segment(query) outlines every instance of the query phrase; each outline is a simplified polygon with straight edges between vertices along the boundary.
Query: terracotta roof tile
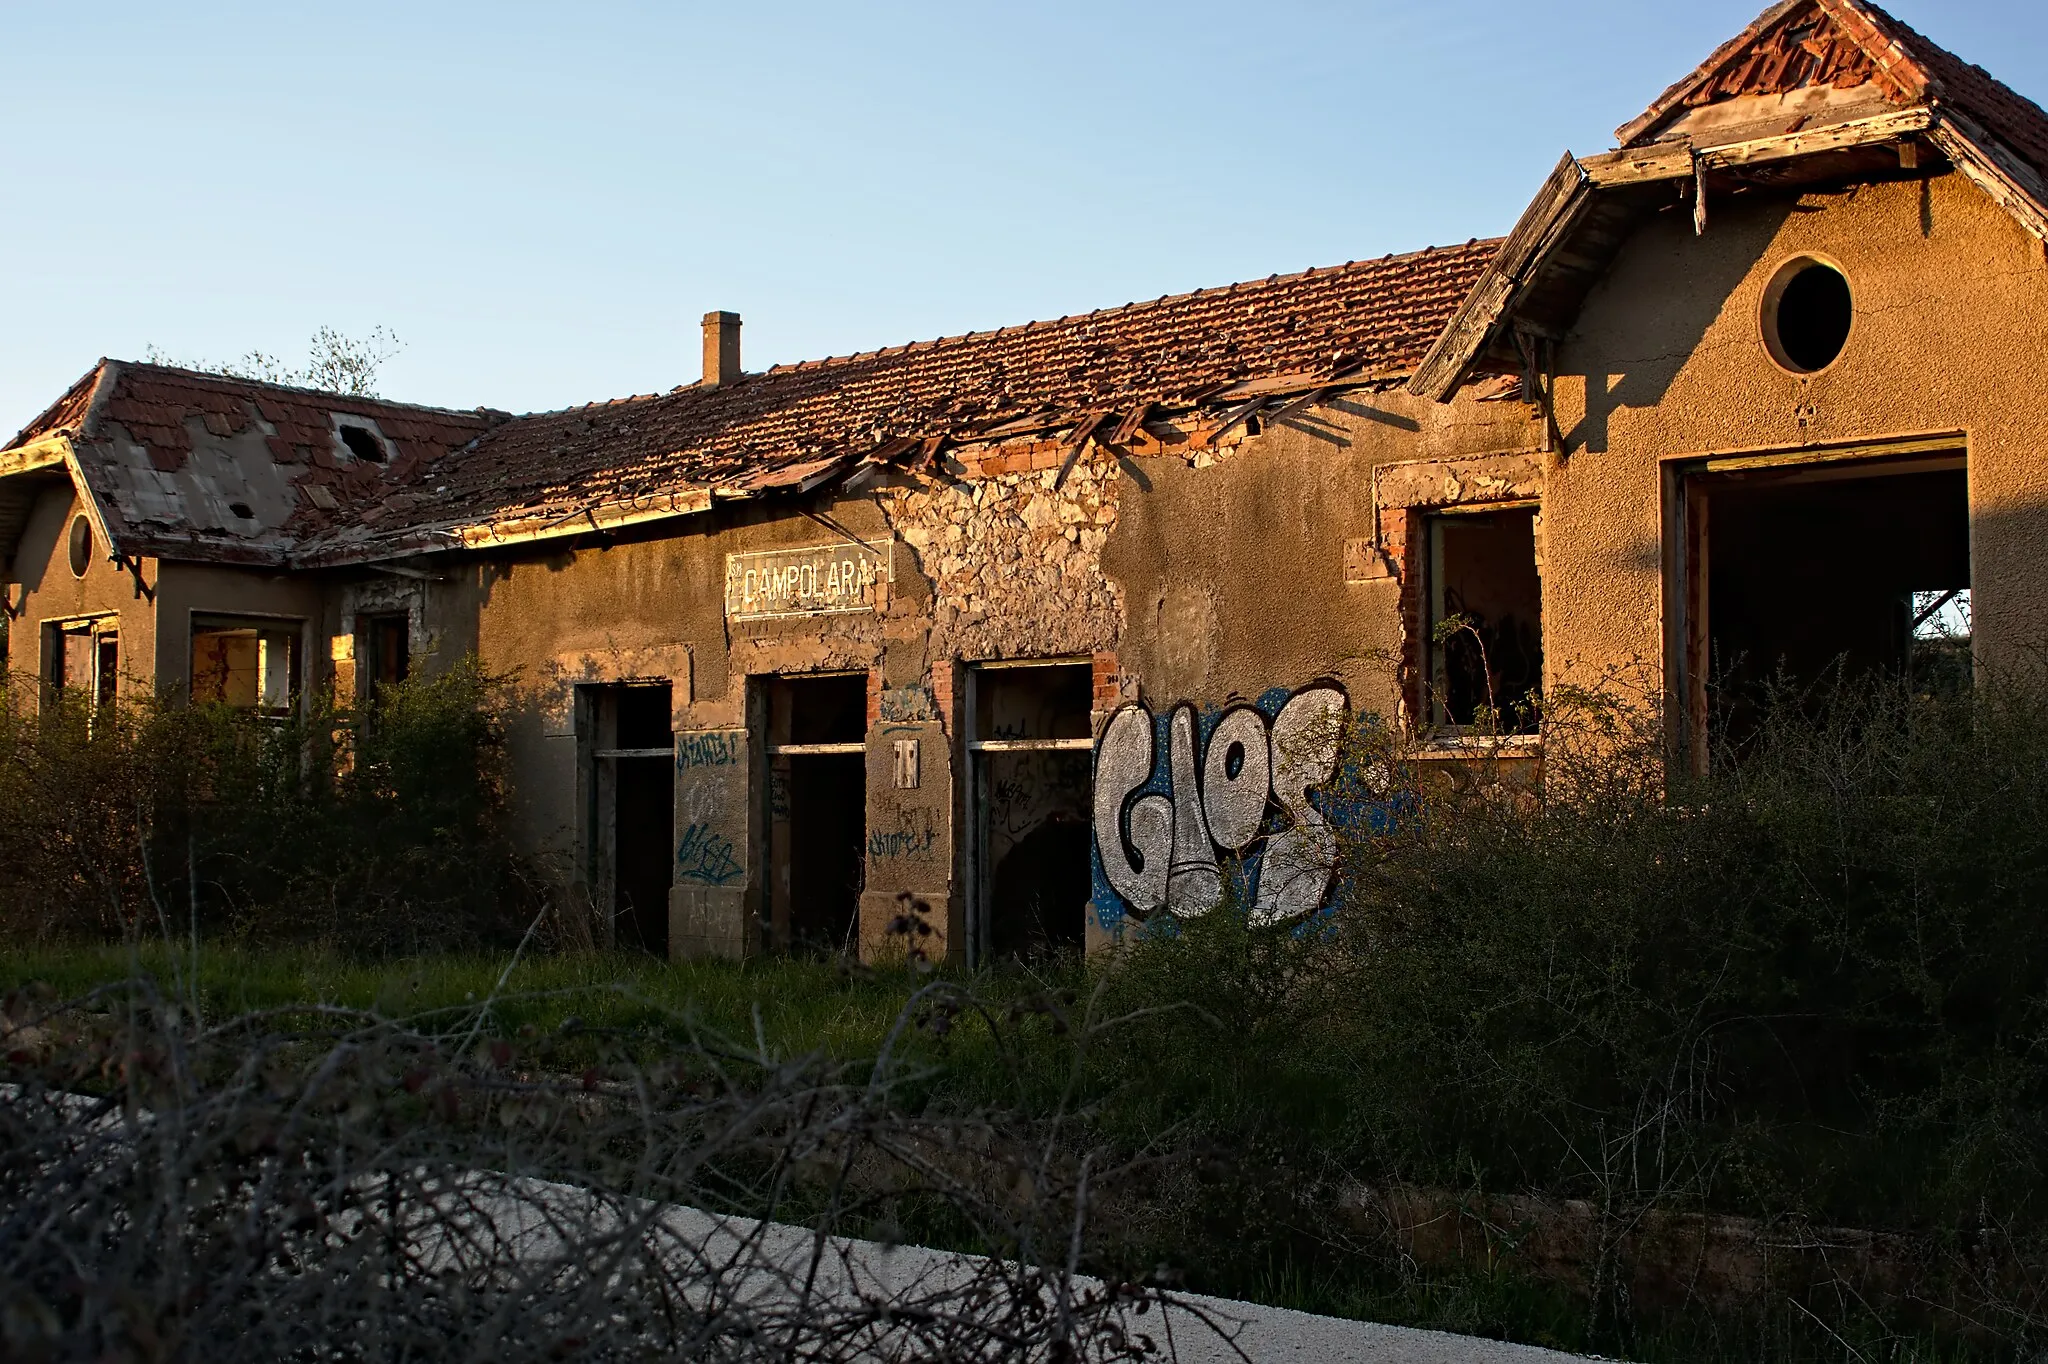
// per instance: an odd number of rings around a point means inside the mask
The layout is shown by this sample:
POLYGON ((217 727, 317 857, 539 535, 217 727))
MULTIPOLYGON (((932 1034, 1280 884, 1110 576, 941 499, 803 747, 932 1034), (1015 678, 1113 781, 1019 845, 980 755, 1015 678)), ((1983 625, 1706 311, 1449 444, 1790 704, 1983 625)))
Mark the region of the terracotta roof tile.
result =
POLYGON ((1868 0, 1804 0, 1775 6, 1658 98, 1646 112, 1617 131, 1620 146, 1634 146, 1652 140, 1673 110, 1699 107, 1742 96, 1782 94, 1810 86, 1875 84, 1895 105, 1944 104, 1973 119, 2044 176, 2048 176, 2048 112, 1974 64, 1967 63, 1868 0))
POLYGON ((1067 317, 774 367, 718 389, 695 386, 514 419, 468 448, 427 466, 409 525, 455 525, 535 515, 766 479, 827 456, 870 451, 892 437, 969 437, 1039 414, 1074 418, 1094 409, 1121 411, 1146 400, 1191 405, 1205 391, 1246 379, 1343 369, 1400 370, 1423 354, 1499 244, 1475 240, 1463 245, 1267 278, 1067 317))
POLYGON ((286 563, 299 541, 339 524, 355 525, 359 513, 401 488, 412 473, 488 430, 503 414, 448 411, 143 364, 102 361, 14 443, 62 430, 70 433, 84 473, 122 552, 254 563, 286 563), (335 456, 335 416, 364 417, 391 440, 398 454, 388 465, 335 456), (329 495, 318 499, 303 496, 307 484, 319 484, 329 495), (231 513, 234 504, 255 508, 254 517, 231 513))

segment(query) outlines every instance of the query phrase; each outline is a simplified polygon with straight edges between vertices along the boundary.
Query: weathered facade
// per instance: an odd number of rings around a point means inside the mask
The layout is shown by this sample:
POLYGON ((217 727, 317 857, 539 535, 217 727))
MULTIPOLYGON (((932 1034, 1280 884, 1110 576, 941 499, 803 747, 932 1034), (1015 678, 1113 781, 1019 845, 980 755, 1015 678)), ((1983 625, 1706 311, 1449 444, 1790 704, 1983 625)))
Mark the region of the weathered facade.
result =
POLYGON ((1858 0, 1781 3, 1620 132, 1618 151, 1561 162, 1511 237, 1270 279, 999 331, 746 374, 734 315, 706 317, 704 377, 673 392, 530 417, 427 409, 105 361, 0 454, 0 537, 10 558, 11 665, 53 689, 145 689, 278 708, 330 685, 345 699, 472 652, 522 687, 512 738, 519 818, 621 941, 672 954, 877 949, 912 906, 926 906, 922 950, 973 959, 1113 937, 1136 918, 1206 912, 1238 876, 1254 915, 1281 922, 1316 909, 1329 885, 1329 737, 1344 716, 1376 712, 1456 759, 1477 727, 1533 764, 1544 741, 1530 704, 1548 688, 1637 664, 1662 677, 1672 732, 1701 745, 1713 690, 1781 663, 1809 677, 1833 661, 1909 668, 1931 621, 1969 612, 1977 664, 2018 667, 2048 621, 2048 114, 1858 0))

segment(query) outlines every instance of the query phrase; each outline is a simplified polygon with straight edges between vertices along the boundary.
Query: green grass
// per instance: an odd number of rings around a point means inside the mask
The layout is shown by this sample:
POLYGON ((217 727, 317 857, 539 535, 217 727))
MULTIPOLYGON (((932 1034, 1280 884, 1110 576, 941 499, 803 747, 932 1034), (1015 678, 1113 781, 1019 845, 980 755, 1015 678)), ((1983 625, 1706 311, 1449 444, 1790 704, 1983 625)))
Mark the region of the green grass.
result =
MULTIPOLYGON (((197 985, 203 1013, 214 1017, 325 1004, 465 1028, 487 1004, 485 1031, 512 1038, 527 1030, 559 1031, 572 1019, 596 1047, 615 1037, 642 1049, 707 1031, 774 1059, 819 1052, 857 1064, 877 1055, 915 993, 939 981, 969 985, 1002 1021, 991 1028, 964 1014, 950 1029, 910 1028, 898 1040, 899 1051, 926 1076, 909 1094, 959 1109, 994 1104, 1042 1114, 1058 1101, 1073 1070, 1072 1034, 1055 1030, 1041 1014, 1006 1007, 1050 993, 1083 992, 1089 982, 1079 970, 1050 978, 1018 970, 964 977, 776 958, 668 963, 628 954, 533 956, 507 969, 507 955, 449 955, 374 962, 317 949, 263 950, 206 943, 198 953, 197 985)), ((1768 1359, 1796 1364, 1881 1358, 1903 1364, 1991 1357, 1933 1341, 1874 1332, 1845 1342, 1818 1329, 1785 1304, 1761 1304, 1744 1316, 1641 1313, 1619 1333, 1592 1323, 1583 1299, 1513 1272, 1420 1272, 1243 1226, 1236 1235, 1202 1237, 1202 1249, 1182 1260, 1189 1289, 1306 1311, 1621 1356, 1647 1364, 1768 1359)), ((155 944, 139 947, 73 946, 0 953, 0 994, 37 982, 70 999, 145 972, 167 990, 189 991, 190 956, 155 944)), ((1149 1093, 1127 1065, 1112 1065, 1079 1093, 1099 1131, 1141 1127, 1204 1099, 1180 1092, 1185 1076, 1155 1075, 1161 1093, 1149 1093)))
MULTIPOLYGON (((1008 1006, 1085 985, 1077 970, 1053 979, 1017 970, 966 978, 784 958, 667 962, 627 953, 554 955, 454 954, 372 961, 314 948, 260 949, 202 943, 196 973, 201 1012, 210 1017, 317 1005, 359 1009, 447 1030, 467 1028, 484 1009, 483 1033, 513 1038, 524 1031, 558 1032, 571 1024, 597 1048, 616 1040, 640 1054, 689 1036, 714 1037, 769 1061, 814 1054, 858 1064, 890 1051, 925 1076, 909 1093, 962 1106, 998 1104, 1039 1112, 1057 1103, 1072 1072, 1073 1051, 1041 1016, 1008 1006), (946 1029, 897 1025, 918 992, 945 981, 966 985, 999 1019, 995 1027, 967 1014, 946 1029)), ((157 943, 138 946, 79 946, 20 949, 0 954, 0 994, 37 981, 68 999, 145 973, 165 992, 190 996, 193 957, 157 943)))

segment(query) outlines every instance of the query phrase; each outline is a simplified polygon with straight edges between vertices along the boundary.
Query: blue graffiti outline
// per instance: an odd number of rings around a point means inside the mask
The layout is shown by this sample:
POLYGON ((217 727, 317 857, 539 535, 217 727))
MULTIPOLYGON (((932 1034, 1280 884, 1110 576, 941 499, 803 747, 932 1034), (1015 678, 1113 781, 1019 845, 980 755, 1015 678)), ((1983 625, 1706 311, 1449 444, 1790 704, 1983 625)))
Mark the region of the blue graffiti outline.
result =
MULTIPOLYGON (((1307 794, 1310 804, 1339 836, 1362 829, 1381 836, 1392 829, 1402 816, 1395 804, 1360 795, 1348 800, 1337 797, 1339 792, 1363 792, 1366 788, 1355 756, 1345 756, 1330 780, 1312 787, 1307 794)), ((1382 723, 1376 715, 1354 716, 1349 709, 1349 691, 1333 679, 1322 678, 1296 688, 1270 687, 1250 703, 1234 696, 1222 704, 1211 702, 1196 708, 1196 771, 1204 768, 1213 731, 1231 711, 1250 708, 1261 714, 1269 728, 1294 695, 1320 687, 1333 687, 1347 696, 1345 725, 1382 723)), ((1242 854, 1212 846, 1225 881, 1227 902, 1245 909, 1256 903, 1258 880, 1267 843, 1281 829, 1273 823, 1279 812, 1269 788, 1267 813, 1260 831, 1242 854)), ((1113 935, 1124 931, 1126 921, 1141 925, 1144 932, 1177 932, 1177 920, 1163 911, 1147 918, 1134 912, 1107 879, 1098 838, 1091 837, 1091 913, 1099 927, 1113 935)), ((1154 729, 1153 763, 1147 781, 1124 796, 1124 809, 1148 794, 1173 798, 1168 754, 1171 718, 1184 702, 1156 712, 1147 707, 1154 729)), ((1336 905, 1342 902, 1345 883, 1340 864, 1321 907, 1290 926, 1292 933, 1327 931, 1336 905)), ((1100 734, 1093 759, 1100 765, 1100 734)))

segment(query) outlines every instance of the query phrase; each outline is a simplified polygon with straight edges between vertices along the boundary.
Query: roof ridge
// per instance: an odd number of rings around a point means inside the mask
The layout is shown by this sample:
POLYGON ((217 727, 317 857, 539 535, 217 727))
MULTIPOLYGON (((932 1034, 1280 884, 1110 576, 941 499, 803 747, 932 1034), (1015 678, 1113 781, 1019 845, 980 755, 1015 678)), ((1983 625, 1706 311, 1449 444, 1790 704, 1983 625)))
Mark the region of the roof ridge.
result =
POLYGON ((1474 238, 1464 243, 1426 246, 1407 252, 1348 261, 1338 265, 1313 266, 1297 271, 1196 289, 1060 317, 946 335, 838 355, 777 364, 760 373, 765 376, 804 372, 932 349, 986 337, 1019 334, 1081 322, 1111 319, 1142 310, 1255 288, 1276 287, 1302 279, 1357 269, 1397 266, 1443 253, 1468 251, 1478 247, 1498 244, 1503 238, 1474 238))
MULTIPOLYGON (((108 366, 113 362, 106 357, 102 357, 63 391, 61 395, 22 427, 1 449, 10 450, 48 433, 46 426, 78 398, 82 389, 97 388, 108 366)), ((81 425, 85 414, 90 407, 81 410, 81 425)))
POLYGON ((1921 62, 1898 41, 1899 29, 1946 56, 1954 57, 1866 0, 1778 0, 1735 36, 1717 46, 1709 56, 1657 96, 1643 112, 1615 130, 1616 146, 1624 149, 1638 142, 1651 128, 1683 103, 1686 97, 1722 71, 1743 52, 1804 8, 1814 10, 1848 38, 1872 63, 1882 81, 1895 87, 1893 94, 1909 100, 1924 101, 1930 96, 1931 78, 1921 62))
POLYGON ((128 373, 152 373, 177 376, 220 385, 242 385, 330 400, 354 402, 462 417, 472 417, 496 413, 497 409, 482 407, 460 409, 387 398, 374 395, 348 393, 194 368, 143 361, 115 360, 103 358, 101 364, 115 363, 128 373))

